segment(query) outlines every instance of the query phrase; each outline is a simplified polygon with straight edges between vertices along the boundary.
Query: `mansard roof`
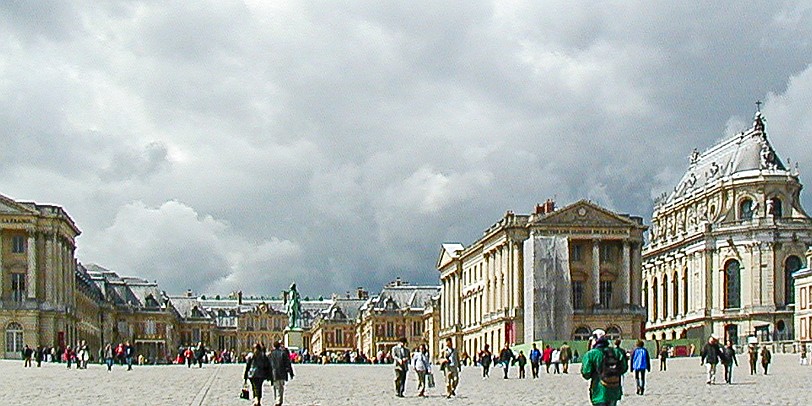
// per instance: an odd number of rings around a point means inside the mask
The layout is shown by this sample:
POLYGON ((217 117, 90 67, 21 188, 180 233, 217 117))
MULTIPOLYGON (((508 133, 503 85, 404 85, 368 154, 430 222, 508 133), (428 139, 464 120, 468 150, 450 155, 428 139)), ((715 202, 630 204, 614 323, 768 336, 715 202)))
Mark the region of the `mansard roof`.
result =
POLYGON ((694 190, 701 189, 725 179, 740 175, 747 175, 747 171, 757 171, 766 170, 782 175, 787 175, 790 171, 776 153, 768 139, 764 127, 764 120, 761 113, 757 113, 752 128, 723 140, 700 154, 696 148, 690 156, 688 169, 672 192, 664 194, 655 200, 655 207, 673 202, 689 194, 694 190))

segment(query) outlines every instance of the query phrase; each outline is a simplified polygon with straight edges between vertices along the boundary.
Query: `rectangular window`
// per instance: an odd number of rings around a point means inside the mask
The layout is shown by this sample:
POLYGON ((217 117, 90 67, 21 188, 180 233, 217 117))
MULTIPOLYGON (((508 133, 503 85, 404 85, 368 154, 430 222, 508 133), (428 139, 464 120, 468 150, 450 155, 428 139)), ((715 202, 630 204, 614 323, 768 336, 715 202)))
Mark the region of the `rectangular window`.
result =
POLYGON ((262 318, 260 321, 260 329, 263 330, 267 330, 268 325, 267 320, 266 318, 262 318))
POLYGON ((612 301, 612 281, 600 281, 600 306, 603 308, 610 308, 612 301))
POLYGON ((145 335, 152 336, 156 335, 157 331, 156 324, 154 320, 146 320, 145 323, 144 329, 145 335))
POLYGON ((12 253, 24 253, 26 248, 25 243, 25 238, 22 236, 17 235, 12 237, 12 253))
POLYGON ((807 331, 807 322, 806 318, 801 318, 800 321, 800 325, 801 335, 800 339, 805 340, 803 339, 807 339, 807 335, 806 337, 807 331))
POLYGON ((24 301, 26 289, 26 275, 22 273, 11 273, 12 281, 11 279, 12 289, 12 301, 19 302, 24 301))
POLYGON ((192 331, 192 341, 196 343, 201 341, 201 332, 199 328, 194 328, 192 331))
POLYGON ((574 244, 572 245, 571 256, 570 260, 574 262, 578 262, 582 261, 582 248, 581 244, 574 244))
POLYGON ((612 256, 613 250, 612 252, 612 247, 608 245, 601 245, 600 248, 600 258, 602 262, 609 262, 613 260, 612 256))
POLYGON ((584 283, 581 281, 572 281, 572 301, 573 309, 580 310, 584 309, 584 283))
POLYGON ((394 325, 392 322, 388 322, 386 325, 386 337, 394 337, 395 334, 394 329, 394 325))
POLYGON ((335 343, 338 345, 343 345, 343 333, 341 329, 336 329, 335 332, 335 343))

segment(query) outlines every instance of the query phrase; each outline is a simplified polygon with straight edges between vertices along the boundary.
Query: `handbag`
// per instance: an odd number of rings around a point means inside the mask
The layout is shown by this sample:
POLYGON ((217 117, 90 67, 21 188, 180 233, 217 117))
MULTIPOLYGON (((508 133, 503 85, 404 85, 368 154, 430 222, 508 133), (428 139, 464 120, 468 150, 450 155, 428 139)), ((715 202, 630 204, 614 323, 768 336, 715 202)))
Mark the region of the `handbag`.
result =
POLYGON ((240 395, 240 399, 244 399, 248 400, 249 398, 249 391, 247 385, 247 383, 245 383, 241 389, 240 395))
POLYGON ((427 387, 430 388, 435 388, 435 381, 434 377, 432 373, 427 373, 426 376, 427 387))

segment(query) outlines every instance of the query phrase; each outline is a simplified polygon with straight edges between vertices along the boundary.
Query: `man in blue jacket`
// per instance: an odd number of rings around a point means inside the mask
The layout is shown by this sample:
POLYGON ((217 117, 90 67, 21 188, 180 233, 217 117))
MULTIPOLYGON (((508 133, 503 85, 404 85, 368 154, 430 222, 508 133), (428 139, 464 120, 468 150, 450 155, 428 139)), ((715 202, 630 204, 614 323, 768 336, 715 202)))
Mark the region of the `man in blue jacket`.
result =
POLYGON ((637 390, 637 395, 643 395, 645 388, 645 376, 646 372, 650 372, 651 366, 649 353, 644 346, 644 342, 641 340, 637 340, 635 349, 632 354, 632 370, 634 371, 635 375, 637 390))
POLYGON ((541 356, 541 352, 535 343, 532 345, 532 349, 530 353, 531 370, 533 380, 538 378, 541 356))

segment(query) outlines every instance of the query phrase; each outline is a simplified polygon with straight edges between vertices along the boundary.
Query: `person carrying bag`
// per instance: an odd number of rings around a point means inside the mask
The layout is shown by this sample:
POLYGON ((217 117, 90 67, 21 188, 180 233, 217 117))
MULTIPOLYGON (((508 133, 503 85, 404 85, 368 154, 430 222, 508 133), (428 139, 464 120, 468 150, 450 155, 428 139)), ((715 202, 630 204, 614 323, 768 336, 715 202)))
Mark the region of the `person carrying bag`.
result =
POLYGON ((249 353, 246 360, 246 366, 244 374, 244 388, 241 392, 241 398, 243 397, 243 393, 247 391, 247 381, 251 382, 255 401, 254 406, 261 406, 262 391, 262 387, 265 380, 270 379, 271 375, 271 365, 263 344, 258 342, 255 346, 253 353, 249 353))

